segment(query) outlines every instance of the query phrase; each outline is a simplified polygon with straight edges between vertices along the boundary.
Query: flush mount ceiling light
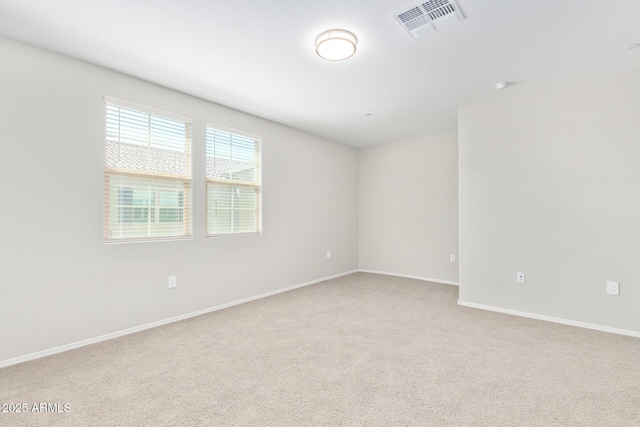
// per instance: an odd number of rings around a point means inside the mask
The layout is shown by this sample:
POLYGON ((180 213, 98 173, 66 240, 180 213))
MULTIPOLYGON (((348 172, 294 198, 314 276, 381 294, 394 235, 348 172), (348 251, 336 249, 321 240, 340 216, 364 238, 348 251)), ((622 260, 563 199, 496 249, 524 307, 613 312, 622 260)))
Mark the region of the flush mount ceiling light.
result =
POLYGON ((315 42, 316 46, 316 53, 322 58, 331 61, 341 61, 349 58, 356 53, 357 39, 354 34, 345 30, 335 29, 323 32, 317 37, 315 42))

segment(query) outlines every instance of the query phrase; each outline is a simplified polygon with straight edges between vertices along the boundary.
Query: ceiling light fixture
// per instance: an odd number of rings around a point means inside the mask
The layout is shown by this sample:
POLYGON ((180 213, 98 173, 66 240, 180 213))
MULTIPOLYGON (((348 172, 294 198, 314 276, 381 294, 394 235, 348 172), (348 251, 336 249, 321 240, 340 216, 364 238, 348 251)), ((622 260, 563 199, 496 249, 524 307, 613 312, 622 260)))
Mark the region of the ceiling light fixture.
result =
POLYGON ((315 39, 316 49, 316 53, 322 58, 331 61, 341 61, 349 58, 356 53, 357 39, 354 34, 345 30, 335 29, 323 32, 315 39))

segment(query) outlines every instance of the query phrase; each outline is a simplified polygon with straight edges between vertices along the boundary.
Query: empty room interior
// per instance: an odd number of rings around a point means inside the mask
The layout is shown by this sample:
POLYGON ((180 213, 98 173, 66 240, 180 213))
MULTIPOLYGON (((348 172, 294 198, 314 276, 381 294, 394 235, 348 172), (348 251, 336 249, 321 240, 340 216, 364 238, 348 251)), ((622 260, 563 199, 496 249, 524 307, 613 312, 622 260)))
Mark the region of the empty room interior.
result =
POLYGON ((0 0, 0 132, 3 186, 0 231, 0 426, 200 425, 449 425, 640 426, 640 2, 636 0, 477 1, 469 0, 236 1, 208 0, 0 0))

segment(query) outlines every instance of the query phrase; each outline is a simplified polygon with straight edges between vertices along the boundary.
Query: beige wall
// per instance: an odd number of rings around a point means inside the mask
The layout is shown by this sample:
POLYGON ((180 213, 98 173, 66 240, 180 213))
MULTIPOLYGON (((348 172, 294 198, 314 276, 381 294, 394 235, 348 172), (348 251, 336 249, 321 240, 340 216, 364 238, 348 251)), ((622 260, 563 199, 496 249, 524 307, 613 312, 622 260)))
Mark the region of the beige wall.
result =
POLYGON ((457 190, 457 133, 448 133, 411 140, 380 145, 360 150, 360 253, 360 269, 435 279, 448 282, 458 282, 458 264, 449 262, 449 255, 458 253, 457 190))
POLYGON ((358 155, 356 149, 101 68, 0 38, 3 62, 0 71, 0 142, 2 146, 2 207, 0 211, 0 258, 2 275, 0 298, 0 361, 204 309, 358 268, 358 155), (193 151, 193 240, 105 245, 102 236, 103 204, 104 94, 194 118, 193 151), (207 121, 263 136, 263 235, 205 239, 204 128, 207 121), (167 275, 177 275, 178 287, 170 290, 167 286, 167 275), (326 260, 326 250, 332 250, 332 259, 326 260))
POLYGON ((462 301, 632 331, 640 331, 640 245, 640 71, 560 90, 528 96, 515 96, 507 100, 462 108, 459 113, 460 223, 460 297, 462 301), (605 295, 606 281, 620 281, 621 293, 618 297, 605 295), (526 285, 516 284, 516 272, 526 272, 526 285))
POLYGON ((359 268, 363 269, 460 283, 460 301, 640 332, 640 274, 636 266, 640 233, 640 199, 636 196, 640 177, 640 71, 547 94, 521 96, 460 109, 459 132, 397 142, 359 150, 104 69, 0 38, 4 61, 0 71, 0 142, 3 152, 3 203, 0 212, 0 261, 3 274, 0 303, 0 361, 200 310, 359 268), (104 105, 105 94, 194 118, 193 163, 193 240, 183 241, 105 245, 102 238, 104 105), (204 137, 204 124, 208 121, 263 136, 263 235, 205 239, 204 137), (621 282, 621 295, 615 298, 604 293, 607 279, 621 282), (167 275, 178 276, 178 288, 167 290, 167 275), (448 255, 458 253, 458 222, 460 274, 448 255), (527 273, 526 285, 515 284, 516 272, 527 273))

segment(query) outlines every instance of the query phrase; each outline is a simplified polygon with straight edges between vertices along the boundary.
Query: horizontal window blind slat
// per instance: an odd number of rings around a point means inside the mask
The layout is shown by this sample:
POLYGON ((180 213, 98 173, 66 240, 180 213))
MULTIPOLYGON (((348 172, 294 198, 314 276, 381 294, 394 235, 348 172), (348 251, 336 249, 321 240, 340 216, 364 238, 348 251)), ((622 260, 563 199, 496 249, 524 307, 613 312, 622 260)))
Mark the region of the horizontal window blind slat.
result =
POLYGON ((187 123, 193 123, 193 119, 189 117, 183 115, 168 111, 143 105, 119 98, 107 95, 104 95, 105 104, 123 107, 135 111, 139 111, 148 112, 160 116, 187 123))
POLYGON ((191 237, 190 199, 191 161, 190 157, 191 129, 190 122, 176 120, 175 117, 164 117, 156 115, 153 111, 143 111, 116 104, 106 103, 105 173, 105 241, 133 241, 191 237))
POLYGON ((261 143, 260 139, 238 134, 221 129, 217 129, 208 125, 205 134, 205 141, 207 196, 207 235, 212 236, 216 235, 261 232, 261 143))

